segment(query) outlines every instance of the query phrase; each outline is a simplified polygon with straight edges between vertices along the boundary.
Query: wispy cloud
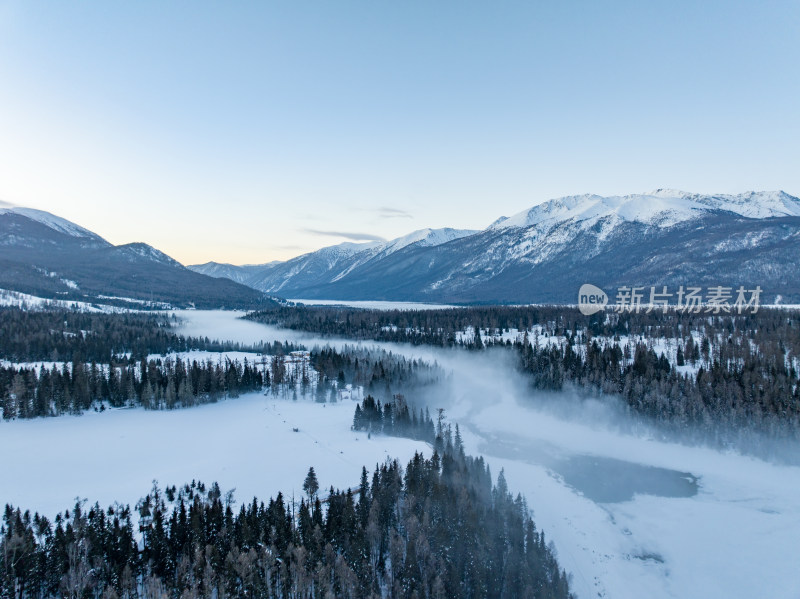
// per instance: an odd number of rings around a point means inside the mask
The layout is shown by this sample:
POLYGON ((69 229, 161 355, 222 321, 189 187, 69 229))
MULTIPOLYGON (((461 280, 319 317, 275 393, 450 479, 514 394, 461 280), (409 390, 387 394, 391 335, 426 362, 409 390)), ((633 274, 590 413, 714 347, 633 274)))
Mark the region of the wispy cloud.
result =
POLYGON ((390 207, 381 207, 376 209, 376 211, 381 218, 413 218, 412 214, 404 210, 390 207))
POLYGON ((321 236, 337 237, 347 239, 351 241, 385 241, 385 238, 375 235, 367 233, 353 232, 330 231, 305 228, 303 231, 310 234, 321 236))
POLYGON ((306 246, 298 245, 271 245, 269 248, 279 250, 306 250, 310 249, 306 246))
POLYGON ((11 203, 3 200, 4 199, 0 199, 0 208, 9 208, 14 207, 14 204, 11 203))

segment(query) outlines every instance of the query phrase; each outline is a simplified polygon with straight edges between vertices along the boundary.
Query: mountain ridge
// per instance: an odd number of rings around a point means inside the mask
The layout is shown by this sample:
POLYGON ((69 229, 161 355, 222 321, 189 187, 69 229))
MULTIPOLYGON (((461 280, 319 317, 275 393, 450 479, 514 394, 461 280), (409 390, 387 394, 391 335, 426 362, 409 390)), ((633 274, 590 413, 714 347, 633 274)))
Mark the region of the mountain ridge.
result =
POLYGON ((508 217, 499 218, 485 229, 430 245, 409 243, 383 256, 378 249, 394 242, 330 246, 272 266, 248 278, 245 283, 262 291, 292 298, 347 300, 377 300, 453 302, 574 302, 578 287, 585 282, 601 282, 605 285, 703 284, 715 281, 735 283, 745 278, 750 285, 760 284, 775 296, 800 298, 799 280, 800 242, 800 199, 781 191, 707 195, 659 188, 649 193, 607 197, 591 194, 555 198, 508 217), (693 255, 682 256, 670 248, 676 242, 692 248, 693 255), (744 266, 738 267, 729 260, 734 253, 744 266))
POLYGON ((800 302, 800 199, 781 191, 706 195, 659 188, 649 193, 607 197, 591 194, 555 198, 508 217, 501 217, 483 230, 450 229, 422 229, 392 240, 329 246, 283 262, 239 266, 212 262, 187 267, 144 242, 115 246, 89 230, 49 213, 25 208, 0 208, 0 287, 50 297, 85 300, 102 295, 147 299, 212 307, 246 307, 268 301, 264 296, 340 300, 382 300, 460 303, 501 303, 574 302, 579 285, 590 282, 612 292, 615 286, 686 285, 760 285, 766 296, 800 302))
POLYGON ((114 246, 98 235, 65 219, 42 211, 23 208, 2 208, 0 212, 0 288, 16 291, 45 298, 86 302, 109 303, 108 297, 127 298, 168 303, 177 307, 218 307, 241 308, 263 306, 271 302, 261 292, 226 279, 217 279, 193 272, 159 250, 141 242, 114 246))

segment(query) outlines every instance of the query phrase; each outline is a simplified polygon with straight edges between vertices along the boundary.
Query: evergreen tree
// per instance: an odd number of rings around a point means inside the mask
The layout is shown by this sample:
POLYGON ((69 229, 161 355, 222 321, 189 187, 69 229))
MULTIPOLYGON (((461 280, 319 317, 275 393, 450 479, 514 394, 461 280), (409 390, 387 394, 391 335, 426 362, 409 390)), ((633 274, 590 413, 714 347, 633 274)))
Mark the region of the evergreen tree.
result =
POLYGON ((302 487, 304 491, 309 497, 309 501, 313 501, 319 489, 319 486, 316 474, 313 467, 310 467, 302 487))

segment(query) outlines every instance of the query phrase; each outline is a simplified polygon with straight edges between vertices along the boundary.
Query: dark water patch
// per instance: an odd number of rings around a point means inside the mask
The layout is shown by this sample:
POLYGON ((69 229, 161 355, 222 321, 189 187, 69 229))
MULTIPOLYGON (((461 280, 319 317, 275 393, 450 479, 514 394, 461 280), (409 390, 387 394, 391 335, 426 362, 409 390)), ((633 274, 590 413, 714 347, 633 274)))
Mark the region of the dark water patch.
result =
POLYGON ((632 500, 637 493, 672 498, 686 498, 696 496, 699 487, 698 478, 690 473, 639 464, 611 458, 583 455, 577 455, 562 460, 552 466, 553 470, 563 477, 565 482, 596 503, 617 503, 632 500))
POLYGON ((632 500, 636 494, 642 494, 672 498, 686 498, 696 496, 699 488, 698 478, 691 473, 640 464, 618 459, 588 455, 566 455, 563 449, 538 439, 527 439, 511 435, 484 435, 478 450, 483 454, 545 467, 563 478, 564 482, 596 503, 617 503, 632 500))

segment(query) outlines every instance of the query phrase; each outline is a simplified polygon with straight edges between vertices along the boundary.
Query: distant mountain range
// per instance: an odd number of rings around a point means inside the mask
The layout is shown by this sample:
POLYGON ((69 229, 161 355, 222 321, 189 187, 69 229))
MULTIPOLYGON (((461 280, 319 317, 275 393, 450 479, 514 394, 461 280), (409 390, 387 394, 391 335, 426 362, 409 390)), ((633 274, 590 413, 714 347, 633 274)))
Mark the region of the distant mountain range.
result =
POLYGON ((259 290, 289 298, 344 300, 382 300, 468 303, 473 302, 576 302, 578 287, 587 282, 600 286, 613 296, 619 286, 665 286, 676 291, 678 286, 762 286, 762 301, 800 301, 800 199, 783 192, 752 192, 736 195, 703 195, 659 188, 651 193, 608 197, 585 195, 556 198, 510 217, 502 217, 483 230, 426 229, 386 243, 338 244, 283 262, 240 267, 211 263, 188 267, 210 276, 225 276, 259 290))
POLYGON ((88 302, 125 304, 122 298, 168 303, 175 306, 246 308, 266 305, 272 302, 261 292, 226 279, 209 277, 192 271, 158 250, 144 243, 136 243, 114 246, 96 234, 71 222, 46 212, 24 208, 1 208, 0 213, 0 287, 43 297, 88 302))
POLYGON ((483 230, 424 229, 387 242, 345 243, 325 248, 282 262, 238 266, 213 262, 185 267, 151 246, 141 243, 114 246, 98 235, 52 214, 25 208, 0 209, 0 287, 42 296, 86 301, 109 296, 168 302, 177 306, 218 307, 251 307, 270 303, 269 296, 297 299, 415 301, 449 303, 576 303, 578 289, 584 282, 598 285, 613 297, 620 286, 665 286, 676 292, 678 286, 762 286, 762 302, 800 302, 800 199, 782 192, 753 192, 737 195, 704 195, 661 189, 645 194, 608 197, 585 195, 554 199, 510 217, 502 217, 483 230))
MULTIPOLYGON (((194 271, 212 276, 223 276, 262 291, 284 297, 297 297, 297 290, 329 288, 341 281, 348 281, 368 267, 382 262, 394 254, 410 248, 430 248, 477 233, 473 230, 445 229, 424 229, 387 242, 345 243, 324 248, 284 262, 276 262, 260 265, 235 266, 211 262, 201 265, 188 266, 194 271)), ((376 299, 368 297, 354 297, 346 299, 376 299)), ((338 296, 332 299, 344 299, 338 296)), ((371 292, 365 288, 364 293, 371 292)), ((313 295, 318 298, 323 296, 313 295)))

